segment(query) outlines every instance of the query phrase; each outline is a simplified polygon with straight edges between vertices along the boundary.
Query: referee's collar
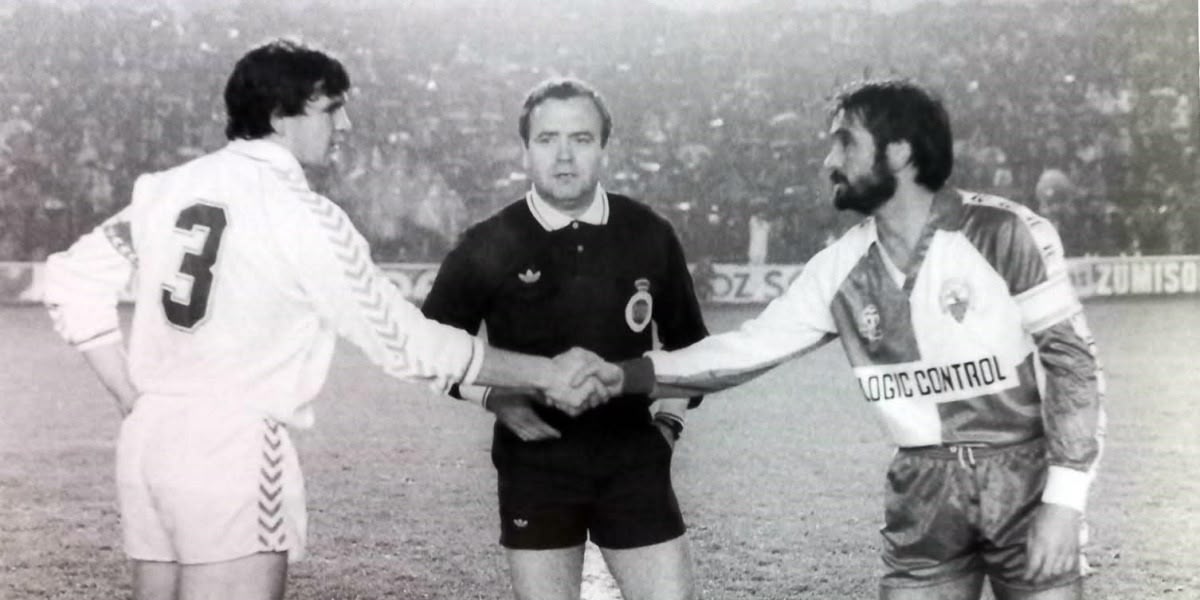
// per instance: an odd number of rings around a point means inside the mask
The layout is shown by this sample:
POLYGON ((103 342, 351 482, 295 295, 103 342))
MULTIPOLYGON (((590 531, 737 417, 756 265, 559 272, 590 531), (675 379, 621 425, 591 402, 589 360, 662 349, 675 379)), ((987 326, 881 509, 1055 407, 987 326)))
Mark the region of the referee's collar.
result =
POLYGON ((547 231, 554 231, 567 227, 573 222, 577 221, 592 225, 607 225, 609 214, 609 205, 607 193, 598 183, 591 205, 578 217, 572 217, 554 207, 544 200, 532 186, 526 196, 526 202, 529 210, 540 225, 547 231))

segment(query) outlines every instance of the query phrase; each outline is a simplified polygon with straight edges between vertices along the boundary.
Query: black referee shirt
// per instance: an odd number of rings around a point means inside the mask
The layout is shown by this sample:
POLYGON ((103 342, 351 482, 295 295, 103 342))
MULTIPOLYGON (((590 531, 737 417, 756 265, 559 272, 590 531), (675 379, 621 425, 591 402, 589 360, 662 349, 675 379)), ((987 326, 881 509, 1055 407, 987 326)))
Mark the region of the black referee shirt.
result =
MULTIPOLYGON (((652 320, 665 350, 687 346, 708 335, 680 244, 669 222, 645 206, 625 196, 608 193, 609 217, 605 225, 592 225, 576 221, 561 229, 549 232, 532 216, 525 199, 511 204, 492 217, 470 228, 444 261, 422 308, 427 317, 476 333, 486 322, 489 343, 496 347, 550 357, 578 345, 612 361, 634 358, 653 348, 652 320)), ((614 400, 575 419, 557 410, 536 404, 541 417, 565 435, 576 429, 616 426, 649 420, 646 398, 628 397, 614 400)))

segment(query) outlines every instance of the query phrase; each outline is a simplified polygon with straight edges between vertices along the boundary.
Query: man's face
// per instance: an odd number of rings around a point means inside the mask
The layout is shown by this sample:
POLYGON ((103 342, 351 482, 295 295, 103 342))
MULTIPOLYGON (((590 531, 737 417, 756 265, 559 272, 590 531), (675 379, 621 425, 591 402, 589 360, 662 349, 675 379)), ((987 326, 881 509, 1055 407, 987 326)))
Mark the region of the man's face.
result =
POLYGON ((875 141, 872 135, 861 123, 859 119, 839 111, 830 126, 831 148, 824 162, 834 189, 834 205, 839 210, 851 209, 868 216, 889 200, 895 192, 897 184, 896 177, 887 164, 886 155, 877 157, 875 141))
POLYGON ((275 130, 284 137, 299 162, 311 166, 322 166, 328 164, 344 133, 350 129, 351 123, 345 108, 345 98, 341 96, 333 97, 320 95, 308 100, 303 114, 277 119, 275 130))
POLYGON ((602 119, 593 101, 586 97, 575 97, 567 99, 547 99, 535 107, 530 114, 529 138, 524 155, 525 166, 539 195, 550 204, 565 212, 585 209, 592 201, 602 168, 605 150, 601 144, 602 119))

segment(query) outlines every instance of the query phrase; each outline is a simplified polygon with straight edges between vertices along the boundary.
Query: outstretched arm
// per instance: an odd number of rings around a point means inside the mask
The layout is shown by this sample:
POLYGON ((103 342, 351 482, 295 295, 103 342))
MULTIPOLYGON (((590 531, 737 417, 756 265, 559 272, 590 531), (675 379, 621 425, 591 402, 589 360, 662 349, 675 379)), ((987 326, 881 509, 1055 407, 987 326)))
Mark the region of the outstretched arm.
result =
POLYGON ((579 348, 574 348, 552 359, 511 352, 488 346, 474 383, 499 387, 522 388, 531 387, 543 393, 548 404, 569 414, 576 415, 605 402, 620 390, 621 368, 604 361, 592 352, 579 348))
POLYGON ((617 372, 600 365, 577 375, 577 382, 584 374, 594 374, 608 386, 617 386, 611 393, 646 394, 659 398, 693 397, 739 385, 790 359, 806 354, 834 338, 836 330, 828 309, 828 294, 821 284, 824 266, 815 258, 781 296, 768 305, 759 316, 744 323, 737 329, 705 338, 678 350, 649 352, 644 357, 622 362, 617 372))

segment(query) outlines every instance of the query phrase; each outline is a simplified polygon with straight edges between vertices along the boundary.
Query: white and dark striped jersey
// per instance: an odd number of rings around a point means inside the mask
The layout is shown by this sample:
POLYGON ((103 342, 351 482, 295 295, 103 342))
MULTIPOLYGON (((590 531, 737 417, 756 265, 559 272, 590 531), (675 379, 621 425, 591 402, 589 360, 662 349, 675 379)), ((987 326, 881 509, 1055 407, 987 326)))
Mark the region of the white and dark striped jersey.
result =
POLYGON ((45 298, 59 334, 81 349, 122 340, 116 308, 119 293, 133 277, 135 307, 129 342, 130 377, 140 393, 148 395, 202 397, 218 402, 237 402, 287 424, 306 427, 314 422, 310 402, 324 384, 338 334, 349 339, 392 376, 425 382, 441 393, 455 383, 472 382, 482 363, 483 344, 467 333, 423 318, 370 259, 368 245, 339 207, 310 189, 299 163, 284 147, 266 140, 237 140, 218 151, 169 170, 138 178, 130 205, 46 263, 45 298))
POLYGON ((891 262, 878 241, 874 219, 868 218, 812 259, 784 294, 737 330, 710 337, 681 351, 651 353, 659 396, 707 393, 735 385, 836 337, 840 338, 858 383, 892 441, 900 447, 971 443, 1002 445, 1047 436, 1050 474, 1044 500, 1082 509, 1099 452, 1102 386, 1093 340, 1070 282, 1058 234, 1046 220, 1017 204, 996 197, 948 190, 937 193, 910 272, 903 272, 891 262))

